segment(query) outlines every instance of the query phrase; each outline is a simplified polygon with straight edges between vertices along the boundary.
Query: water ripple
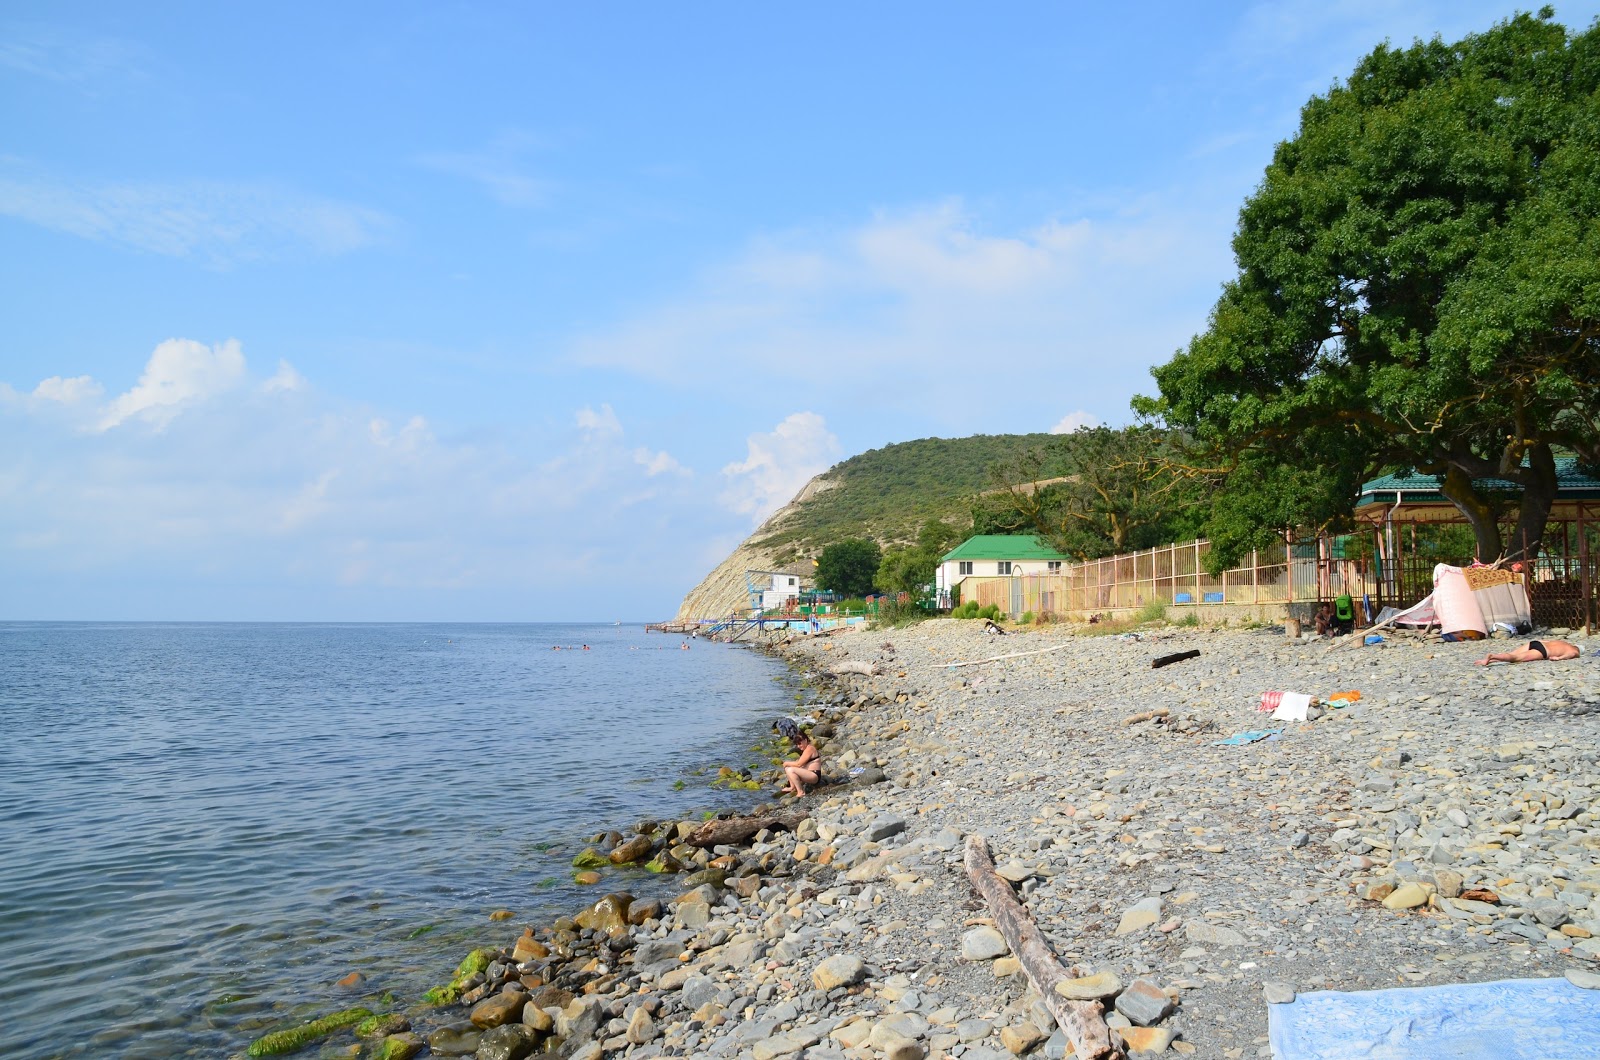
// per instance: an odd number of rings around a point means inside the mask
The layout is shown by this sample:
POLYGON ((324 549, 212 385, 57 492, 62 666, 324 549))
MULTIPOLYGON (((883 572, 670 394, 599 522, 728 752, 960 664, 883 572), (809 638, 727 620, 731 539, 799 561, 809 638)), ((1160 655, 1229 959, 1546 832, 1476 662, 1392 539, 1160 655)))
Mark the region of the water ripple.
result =
MULTIPOLYGON (((536 916, 530 892, 551 912, 579 904, 566 864, 586 834, 646 815, 689 814, 729 800, 693 780, 683 793, 671 788, 692 766, 742 762, 743 747, 791 702, 772 661, 742 650, 705 646, 692 653, 653 650, 674 644, 633 627, 448 625, 0 624, 0 828, 9 855, 0 867, 0 1055, 30 1060, 61 1056, 213 1056, 239 1052, 254 1035, 324 1008, 358 1002, 329 985, 359 967, 375 987, 411 999, 447 973, 462 949, 504 935, 486 916, 499 906, 536 916), (586 643, 591 653, 551 652, 550 646, 586 643), (90 961, 96 989, 80 990, 90 961)), ((629 886, 642 893, 658 881, 641 876, 629 886)))

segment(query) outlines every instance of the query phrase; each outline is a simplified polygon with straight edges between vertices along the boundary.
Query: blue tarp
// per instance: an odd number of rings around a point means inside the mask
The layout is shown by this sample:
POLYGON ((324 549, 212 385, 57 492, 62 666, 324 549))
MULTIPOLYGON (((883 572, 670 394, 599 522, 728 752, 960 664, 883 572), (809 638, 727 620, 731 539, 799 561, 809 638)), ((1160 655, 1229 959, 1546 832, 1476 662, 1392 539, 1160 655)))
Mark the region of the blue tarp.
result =
POLYGON ((1600 1057, 1600 991, 1580 989, 1564 979, 1523 979, 1493 982, 1355 992, 1320 991, 1299 995, 1293 1003, 1269 1006, 1269 1034, 1274 1060, 1595 1060, 1600 1057))

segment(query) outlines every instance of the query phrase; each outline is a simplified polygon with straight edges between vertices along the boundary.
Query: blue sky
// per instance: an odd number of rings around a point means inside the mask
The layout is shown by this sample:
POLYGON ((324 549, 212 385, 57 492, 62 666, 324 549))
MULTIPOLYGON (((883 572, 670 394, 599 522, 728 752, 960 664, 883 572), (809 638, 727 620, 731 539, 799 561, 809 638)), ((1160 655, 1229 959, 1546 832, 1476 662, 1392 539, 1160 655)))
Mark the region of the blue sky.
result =
MULTIPOLYGON (((1478 2, 1190 4, 552 5, 508 4, 50 4, 12 1, 0 16, 0 618, 557 620, 661 618, 726 552, 815 473, 849 454, 905 439, 1123 423, 1149 372, 1199 329, 1232 265, 1228 244, 1239 206, 1310 95, 1324 90, 1377 43, 1483 30, 1515 8, 1478 2)), ((1556 5, 1568 27, 1587 26, 1600 6, 1595 0, 1556 5)))

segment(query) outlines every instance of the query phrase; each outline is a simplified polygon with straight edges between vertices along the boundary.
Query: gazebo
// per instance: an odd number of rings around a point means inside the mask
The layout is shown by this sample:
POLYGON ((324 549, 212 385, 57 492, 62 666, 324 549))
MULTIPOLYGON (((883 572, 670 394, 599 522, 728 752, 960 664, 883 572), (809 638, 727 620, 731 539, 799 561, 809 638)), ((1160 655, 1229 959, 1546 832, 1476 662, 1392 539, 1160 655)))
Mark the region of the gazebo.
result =
MULTIPOLYGON (((1526 576, 1535 619, 1543 625, 1592 629, 1597 619, 1596 591, 1600 589, 1600 536, 1600 479, 1583 471, 1575 457, 1556 457, 1558 488, 1539 557, 1526 576)), ((1356 518, 1373 529, 1385 598, 1397 599, 1424 595, 1431 584, 1433 559, 1417 556, 1417 528, 1445 524, 1466 525, 1464 516, 1441 492, 1441 479, 1431 474, 1388 475, 1363 484, 1355 509, 1356 518)), ((1518 494, 1521 487, 1501 479, 1476 480, 1477 487, 1490 493, 1518 494)), ((1477 557, 1487 563, 1497 557, 1477 557)))

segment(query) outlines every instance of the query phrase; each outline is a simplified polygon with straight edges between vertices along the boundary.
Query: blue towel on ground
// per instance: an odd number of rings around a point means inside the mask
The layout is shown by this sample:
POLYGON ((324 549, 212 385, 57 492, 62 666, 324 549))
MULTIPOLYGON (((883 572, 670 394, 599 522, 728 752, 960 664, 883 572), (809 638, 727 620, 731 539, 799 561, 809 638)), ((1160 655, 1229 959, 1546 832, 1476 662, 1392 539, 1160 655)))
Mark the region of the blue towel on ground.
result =
POLYGON ((1323 991, 1300 994, 1293 1003, 1269 1006, 1269 1035, 1274 1060, 1594 1060, 1600 1056, 1600 991, 1580 989, 1564 979, 1522 979, 1492 982, 1354 992, 1323 991))

